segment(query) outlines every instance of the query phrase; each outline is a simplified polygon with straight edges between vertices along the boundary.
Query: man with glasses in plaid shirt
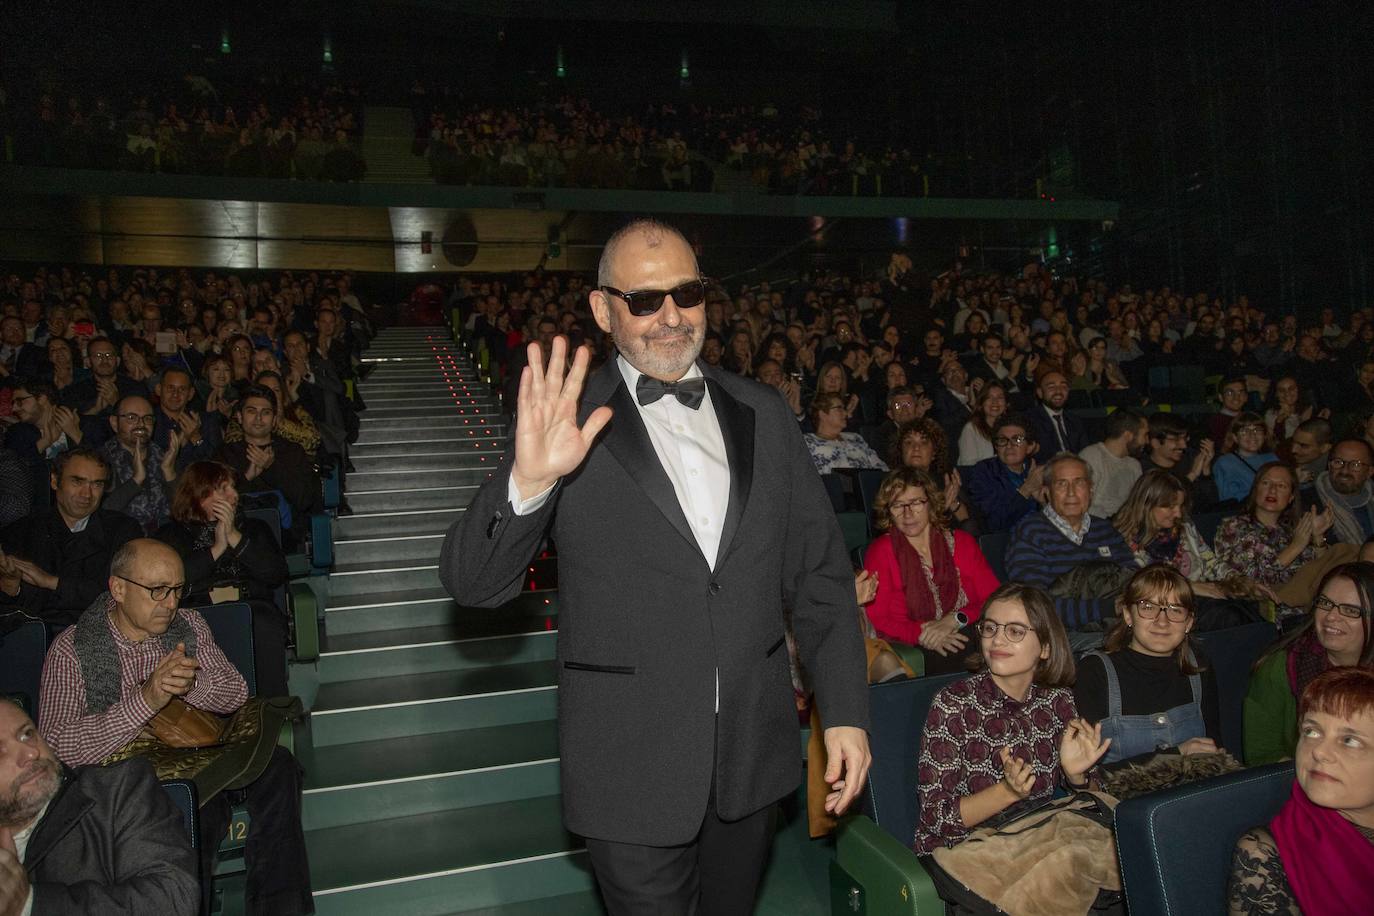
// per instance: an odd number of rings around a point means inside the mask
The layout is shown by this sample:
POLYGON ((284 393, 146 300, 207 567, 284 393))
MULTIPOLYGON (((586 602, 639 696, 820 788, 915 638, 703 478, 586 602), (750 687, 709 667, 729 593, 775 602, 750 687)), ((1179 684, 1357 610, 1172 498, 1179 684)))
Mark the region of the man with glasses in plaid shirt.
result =
MULTIPOLYGON (((146 725, 176 697, 195 708, 225 716, 236 711, 248 699, 245 679, 225 656, 200 612, 179 606, 187 588, 182 560, 172 548, 155 540, 138 538, 125 544, 111 560, 107 588, 49 648, 42 675, 39 726, 43 739, 62 762, 71 767, 100 763, 138 737, 146 725)), ((297 914, 314 912, 300 816, 302 771, 288 750, 276 746, 264 771, 244 787, 201 799, 202 876, 212 876, 220 836, 227 829, 232 803, 242 800, 252 821, 245 852, 247 866, 246 911, 250 914, 297 914)), ((204 881, 204 912, 209 912, 209 880, 204 881)))

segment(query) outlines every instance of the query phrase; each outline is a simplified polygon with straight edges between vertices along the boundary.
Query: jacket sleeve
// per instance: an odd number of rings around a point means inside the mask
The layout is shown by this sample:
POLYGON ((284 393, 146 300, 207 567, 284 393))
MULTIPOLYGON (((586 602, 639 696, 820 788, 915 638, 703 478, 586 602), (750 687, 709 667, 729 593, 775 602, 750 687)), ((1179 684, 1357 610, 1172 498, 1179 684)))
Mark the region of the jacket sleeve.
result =
POLYGON ((1273 653, 1252 675, 1243 706, 1243 737, 1245 762, 1247 766, 1263 765, 1293 756, 1296 736, 1296 702, 1288 683, 1285 650, 1273 653))
POLYGON ((553 518, 561 488, 558 484, 539 507, 526 515, 516 515, 508 499, 510 470, 514 457, 513 448, 504 455, 501 469, 485 482, 461 518, 448 528, 439 561, 439 575, 444 587, 460 605, 479 607, 499 607, 515 596, 522 588, 529 561, 536 553, 553 518))
POLYGON ((67 884, 52 880, 33 880, 33 913, 45 916, 152 913, 194 916, 201 902, 196 857, 184 830, 180 812, 158 783, 149 762, 136 757, 111 769, 113 778, 100 781, 110 800, 101 800, 97 807, 107 819, 108 849, 114 875, 111 883, 88 881, 67 884))
POLYGON ((270 528, 264 523, 256 519, 247 519, 241 530, 241 540, 237 548, 239 564, 247 573, 250 578, 261 584, 273 589, 286 582, 289 574, 284 553, 273 536, 270 528))
POLYGON ((911 645, 917 645, 922 627, 922 622, 911 619, 907 612, 904 590, 899 567, 885 536, 881 536, 869 545, 865 555, 865 568, 878 576, 878 587, 875 599, 865 607, 865 611, 879 637, 911 645))
POLYGON ((761 424, 781 432, 781 472, 791 478, 790 497, 784 520, 784 554, 782 564, 783 603, 792 610, 793 628, 803 665, 811 673, 821 717, 826 726, 853 726, 867 729, 869 722, 865 649, 855 612, 853 575, 840 530, 824 488, 789 411, 777 397, 756 406, 761 424))

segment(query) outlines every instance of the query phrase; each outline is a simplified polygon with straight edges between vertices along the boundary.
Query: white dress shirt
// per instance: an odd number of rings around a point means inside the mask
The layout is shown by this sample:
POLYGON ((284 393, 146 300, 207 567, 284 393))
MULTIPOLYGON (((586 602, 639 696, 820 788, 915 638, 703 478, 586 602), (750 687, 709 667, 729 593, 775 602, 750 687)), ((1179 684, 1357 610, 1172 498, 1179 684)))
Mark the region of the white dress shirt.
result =
MULTIPOLYGON (((686 407, 670 394, 649 405, 639 405, 634 389, 642 373, 619 355, 616 363, 648 433, 651 444, 673 487, 679 503, 698 545, 711 568, 715 569, 730 492, 730 473, 723 438, 708 386, 701 404, 697 410, 686 407)), ((507 490, 515 515, 526 515, 541 508, 553 488, 522 502, 512 480, 507 490)), ((702 375, 700 368, 693 363, 682 379, 698 378, 702 375)))

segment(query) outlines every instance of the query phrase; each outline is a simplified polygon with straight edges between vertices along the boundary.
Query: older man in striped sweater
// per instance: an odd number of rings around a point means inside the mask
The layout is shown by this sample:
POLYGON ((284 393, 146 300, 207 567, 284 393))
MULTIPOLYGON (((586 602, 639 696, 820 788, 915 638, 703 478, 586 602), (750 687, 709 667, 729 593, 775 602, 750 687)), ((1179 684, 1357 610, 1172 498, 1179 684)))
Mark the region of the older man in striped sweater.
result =
MULTIPOLYGON (((1047 588, 1056 578, 1085 562, 1108 561, 1129 570, 1136 567, 1134 556, 1119 532, 1107 520, 1089 515, 1093 485, 1091 467, 1072 453, 1059 453, 1046 464, 1043 475, 1047 492, 1047 501, 1042 510, 1025 515, 1014 527, 1006 556, 1006 566, 1009 580, 1047 588)), ((1111 613, 1111 602, 1096 598, 1056 598, 1056 606, 1066 627, 1071 630, 1111 613)))

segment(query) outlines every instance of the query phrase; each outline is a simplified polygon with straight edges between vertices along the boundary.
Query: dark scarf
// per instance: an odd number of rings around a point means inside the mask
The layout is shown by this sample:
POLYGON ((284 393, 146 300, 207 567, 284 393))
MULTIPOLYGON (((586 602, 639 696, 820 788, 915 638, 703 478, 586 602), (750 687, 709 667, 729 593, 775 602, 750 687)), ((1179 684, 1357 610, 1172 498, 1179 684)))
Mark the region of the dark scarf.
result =
POLYGON ((1139 548, 1145 552, 1150 559, 1150 563, 1161 563, 1177 568, 1182 550, 1181 526, 1167 531, 1163 530, 1158 531, 1154 537, 1139 548))
POLYGON ((1304 690, 1311 681, 1331 667, 1325 648, 1320 643, 1314 630, 1310 630, 1294 642, 1288 651, 1287 668, 1289 683, 1296 698, 1301 698, 1304 690))
POLYGON ((931 621, 958 610, 965 602, 958 573, 953 560, 953 539, 951 533, 930 528, 931 568, 925 569, 918 552, 895 526, 889 533, 900 571, 909 618, 915 621, 931 621), (931 587, 932 581, 935 586, 934 593, 931 587))
MULTIPOLYGON (((248 581, 241 568, 238 559, 247 540, 247 536, 243 533, 244 513, 241 506, 236 510, 235 523, 241 535, 240 543, 237 549, 233 548, 226 549, 214 565, 208 581, 192 583, 197 591, 228 584, 244 588, 248 581)), ((208 523, 190 521, 183 523, 191 537, 193 550, 209 550, 214 542, 216 522, 212 521, 208 523)))
MULTIPOLYGON (((87 710, 92 713, 104 712, 122 699, 122 660, 111 629, 109 616, 115 605, 114 597, 107 591, 96 598, 82 614, 76 625, 73 643, 81 668, 87 710)), ((194 657, 196 653, 196 635, 186 619, 179 611, 173 618, 167 630, 158 638, 164 653, 171 652, 179 642, 184 645, 187 656, 194 657)))

